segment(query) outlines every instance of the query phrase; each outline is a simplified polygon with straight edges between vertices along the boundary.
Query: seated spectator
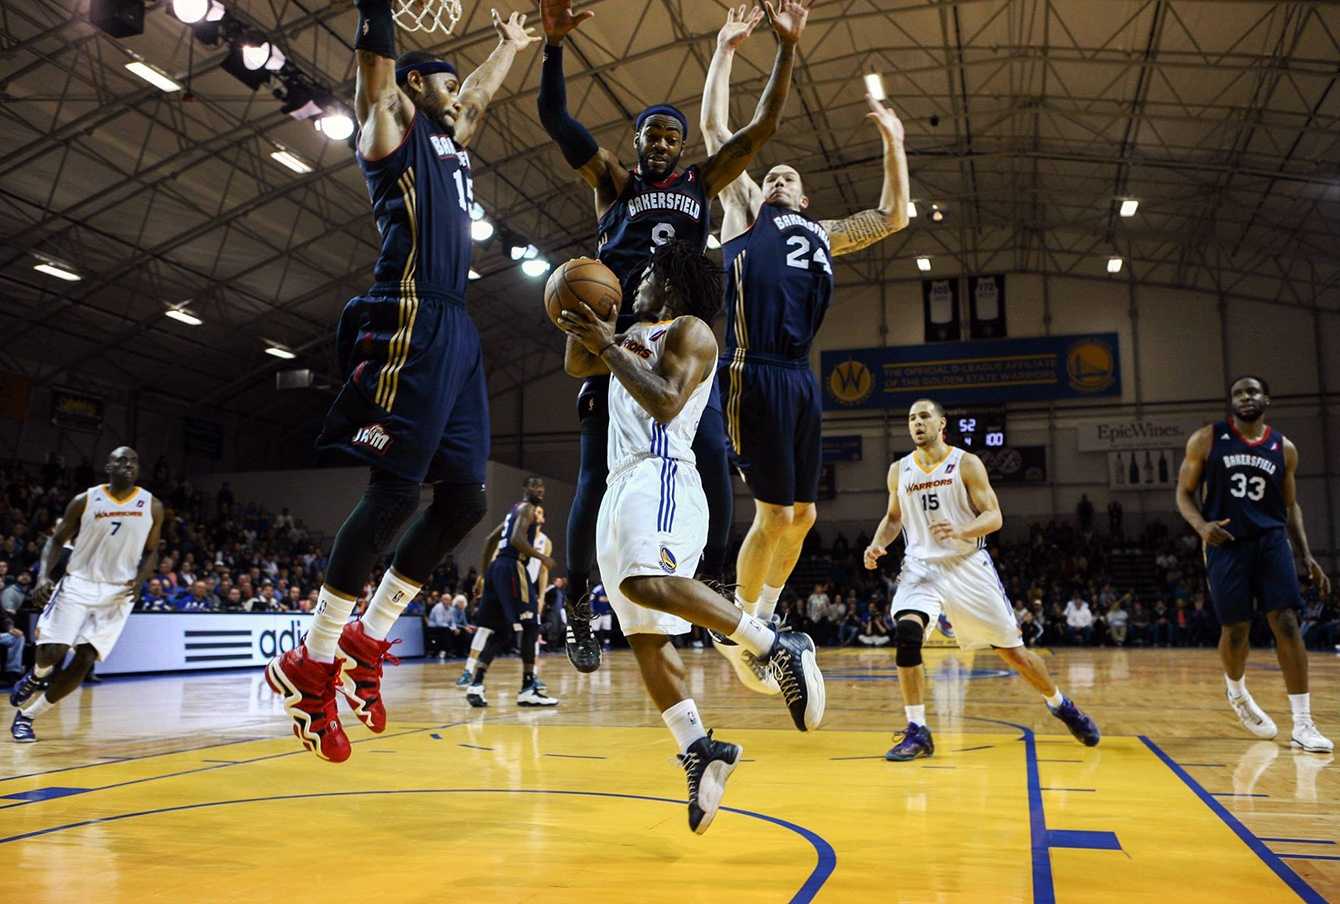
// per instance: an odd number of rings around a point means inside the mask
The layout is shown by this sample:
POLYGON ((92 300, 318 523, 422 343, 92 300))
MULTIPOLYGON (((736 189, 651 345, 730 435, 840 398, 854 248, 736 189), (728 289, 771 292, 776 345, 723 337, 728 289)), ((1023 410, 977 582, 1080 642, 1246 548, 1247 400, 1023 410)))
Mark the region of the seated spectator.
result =
POLYGON ((17 627, 11 613, 0 608, 0 683, 11 684, 18 680, 24 670, 23 655, 26 643, 24 632, 17 627))
POLYGON ((1191 619, 1190 612, 1187 607, 1187 600, 1183 598, 1177 598, 1170 616, 1171 636, 1171 645, 1177 647, 1188 646, 1190 642, 1191 626, 1191 619))
POLYGON ((447 650, 449 656, 458 658, 465 656, 469 648, 476 627, 470 624, 467 611, 467 600, 464 594, 458 594, 453 597, 450 609, 447 614, 447 627, 450 632, 447 650))
POLYGON ((448 639, 450 635, 450 619, 449 612, 452 607, 445 596, 439 596, 436 602, 427 614, 425 633, 426 656, 446 659, 448 655, 448 639))
POLYGON ((302 605, 305 599, 302 593, 302 588, 296 584, 291 584, 287 589, 283 601, 283 608, 287 611, 311 611, 311 609, 303 610, 302 605))
POLYGON ((1125 645, 1128 632, 1129 614, 1120 599, 1115 599, 1106 613, 1105 617, 1109 639, 1114 646, 1121 647, 1125 645))
POLYGON ((1143 602, 1136 600, 1131 608, 1129 622, 1128 643, 1133 646, 1144 646, 1150 644, 1150 632, 1151 624, 1148 610, 1143 602))
POLYGON ((806 613, 805 628, 810 633, 816 644, 823 644, 828 642, 828 624, 826 616, 830 600, 822 583, 817 583, 806 601, 806 613))
POLYGON ((205 581, 197 580, 190 585, 189 589, 173 598, 173 606, 180 611, 196 612, 215 611, 219 608, 219 599, 209 592, 205 581))
POLYGON ((253 612, 266 612, 281 611, 280 603, 275 595, 272 583, 267 580, 262 584, 259 594, 247 601, 245 605, 246 611, 253 612))
POLYGON ((1203 592, 1193 595, 1190 619, 1190 644, 1197 647, 1208 646, 1216 646, 1218 642, 1219 628, 1216 617, 1211 609, 1207 607, 1203 592))
POLYGON ((164 591, 162 582, 157 578, 150 578, 147 582, 138 607, 139 611, 154 612, 172 611, 173 607, 164 591))
POLYGON ((235 586, 228 589, 227 593, 220 604, 221 611, 230 612, 241 612, 246 611, 245 606, 241 591, 238 587, 235 586))
POLYGON ((32 577, 26 570, 19 572, 13 583, 11 583, 0 592, 0 609, 10 615, 17 613, 28 599, 31 588, 32 577))
POLYGON ((1066 636, 1070 643, 1088 645, 1093 641, 1095 617, 1087 602, 1076 594, 1066 605, 1063 614, 1067 628, 1066 636))
POLYGON ((1022 597, 1015 600, 1013 606, 1016 622, 1019 626, 1024 645, 1030 647, 1036 645, 1041 635, 1041 628, 1034 623, 1032 611, 1024 604, 1022 597))
POLYGON ((1166 602, 1161 598, 1155 601, 1150 614, 1150 621, 1151 625, 1150 640, 1151 646, 1169 646, 1171 642, 1171 626, 1166 602))

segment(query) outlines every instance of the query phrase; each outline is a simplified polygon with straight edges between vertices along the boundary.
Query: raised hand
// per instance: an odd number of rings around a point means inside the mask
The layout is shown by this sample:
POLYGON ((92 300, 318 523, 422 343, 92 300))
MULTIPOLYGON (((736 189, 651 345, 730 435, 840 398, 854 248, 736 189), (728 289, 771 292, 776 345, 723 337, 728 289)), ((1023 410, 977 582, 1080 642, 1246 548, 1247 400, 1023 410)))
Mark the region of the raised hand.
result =
POLYGON ((593 355, 599 357, 615 340, 615 322, 617 318, 617 306, 612 306, 611 315, 607 321, 602 321, 590 306, 582 302, 580 309, 566 309, 559 314, 559 326, 561 330, 582 345, 593 355))
POLYGON ((905 130, 903 124, 894 112, 867 92, 866 100, 871 109, 866 117, 874 121, 884 140, 895 143, 902 143, 905 138, 905 130))
POLYGON ((756 6, 751 9, 744 3, 737 7, 729 8, 726 22, 718 33, 717 43, 719 48, 734 50, 748 37, 763 18, 763 10, 756 6))
POLYGON ((768 0, 764 0, 764 5, 767 10, 774 33, 782 44, 793 46, 797 44, 805 26, 813 0, 781 0, 776 7, 768 0))
POLYGON ((886 551, 885 547, 872 544, 865 549, 863 558, 864 566, 867 570, 875 570, 879 559, 885 555, 886 551))
POLYGON ((575 14, 572 10, 572 0, 540 0, 539 4, 543 29, 548 42, 554 44, 561 42, 564 37, 584 21, 594 16, 595 12, 587 9, 575 14))
POLYGON ((501 42, 511 44, 518 52, 533 43, 540 40, 540 36, 534 33, 535 27, 525 28, 526 16, 518 12, 512 12, 504 23, 496 9, 491 9, 491 15, 493 24, 498 33, 501 42))

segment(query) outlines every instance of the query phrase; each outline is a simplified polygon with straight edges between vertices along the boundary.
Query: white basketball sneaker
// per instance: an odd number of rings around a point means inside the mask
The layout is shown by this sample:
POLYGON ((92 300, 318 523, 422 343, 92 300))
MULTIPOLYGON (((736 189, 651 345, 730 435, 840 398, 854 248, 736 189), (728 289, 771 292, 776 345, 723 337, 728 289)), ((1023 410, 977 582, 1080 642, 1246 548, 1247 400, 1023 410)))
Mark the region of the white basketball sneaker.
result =
POLYGON ((782 692, 777 680, 763 660, 729 639, 712 632, 713 645, 718 652, 731 663, 741 683, 750 690, 767 695, 776 695, 782 692))
POLYGON ((1291 746, 1301 747, 1305 751, 1313 753, 1331 753, 1335 749, 1332 741, 1321 734, 1309 718, 1307 721, 1295 722, 1291 735, 1291 746))
POLYGON ((1249 693, 1239 697, 1234 697, 1226 691, 1227 699, 1242 724, 1250 733, 1259 738, 1267 740, 1275 738, 1278 732, 1276 725, 1270 717, 1263 712, 1255 702, 1249 693))

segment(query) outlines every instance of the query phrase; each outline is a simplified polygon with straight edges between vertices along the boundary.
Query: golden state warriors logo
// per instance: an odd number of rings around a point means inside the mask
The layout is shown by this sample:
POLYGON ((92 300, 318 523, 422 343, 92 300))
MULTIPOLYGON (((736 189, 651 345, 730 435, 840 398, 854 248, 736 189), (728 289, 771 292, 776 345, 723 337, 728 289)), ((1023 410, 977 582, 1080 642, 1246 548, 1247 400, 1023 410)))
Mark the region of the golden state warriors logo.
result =
POLYGON ((838 402, 845 405, 858 405, 868 399, 874 389, 874 377, 870 370, 861 362, 854 359, 849 359, 833 367, 828 379, 828 389, 838 402))
POLYGON ((673 574, 677 568, 677 560, 674 554, 663 544, 660 548, 660 565, 665 572, 673 574))
POLYGON ((1106 389, 1114 383, 1116 364, 1113 349, 1107 342, 1096 339, 1083 339, 1072 344, 1066 352, 1067 371, 1071 388, 1080 392, 1098 392, 1106 389))

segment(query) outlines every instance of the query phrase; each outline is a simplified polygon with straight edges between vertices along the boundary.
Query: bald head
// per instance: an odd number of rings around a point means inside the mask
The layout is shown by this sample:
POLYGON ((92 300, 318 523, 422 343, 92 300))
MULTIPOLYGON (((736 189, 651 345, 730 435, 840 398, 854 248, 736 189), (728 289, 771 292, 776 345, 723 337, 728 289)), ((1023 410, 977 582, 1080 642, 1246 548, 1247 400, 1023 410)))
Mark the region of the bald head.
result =
POLYGON ((809 201, 804 192, 803 181, 797 170, 786 164, 778 164, 768 171, 761 186, 765 202, 793 210, 800 211, 808 207, 809 201))

